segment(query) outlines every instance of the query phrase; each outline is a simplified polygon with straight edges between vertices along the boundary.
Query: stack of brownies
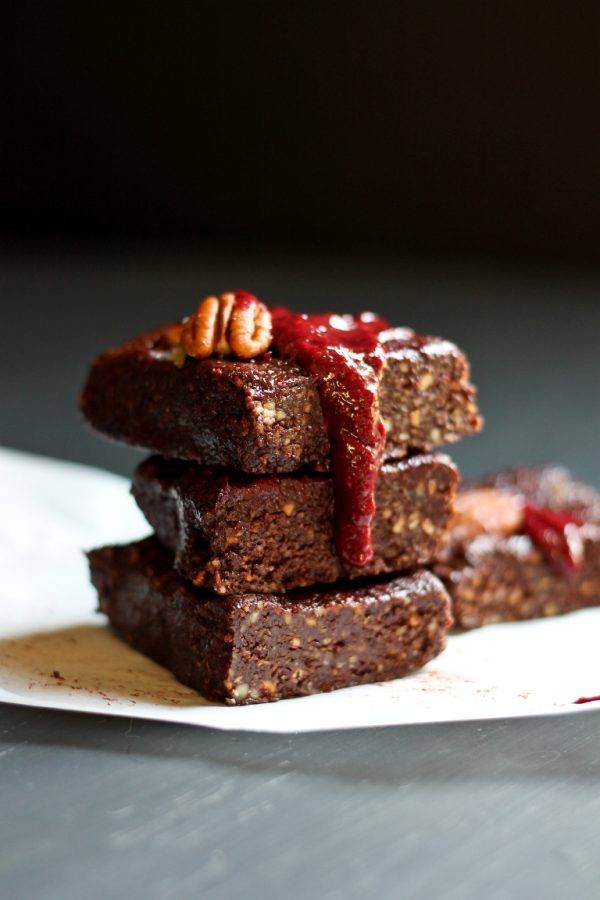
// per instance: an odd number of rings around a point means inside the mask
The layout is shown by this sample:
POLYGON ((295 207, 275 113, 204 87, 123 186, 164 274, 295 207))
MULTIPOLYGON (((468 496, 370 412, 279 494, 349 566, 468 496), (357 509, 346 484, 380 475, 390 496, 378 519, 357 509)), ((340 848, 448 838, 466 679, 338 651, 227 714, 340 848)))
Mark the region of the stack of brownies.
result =
POLYGON ((131 545, 100 548, 88 554, 102 610, 122 637, 210 699, 234 704, 263 702, 399 677, 420 667, 442 650, 451 620, 449 597, 440 579, 423 567, 438 560, 449 537, 458 475, 449 457, 431 450, 481 429, 465 356, 452 343, 388 326, 374 316, 300 316, 281 309, 270 311, 252 295, 238 292, 207 298, 187 321, 151 332, 103 354, 95 361, 82 396, 82 411, 92 427, 104 435, 152 451, 134 474, 132 492, 155 535, 131 545))

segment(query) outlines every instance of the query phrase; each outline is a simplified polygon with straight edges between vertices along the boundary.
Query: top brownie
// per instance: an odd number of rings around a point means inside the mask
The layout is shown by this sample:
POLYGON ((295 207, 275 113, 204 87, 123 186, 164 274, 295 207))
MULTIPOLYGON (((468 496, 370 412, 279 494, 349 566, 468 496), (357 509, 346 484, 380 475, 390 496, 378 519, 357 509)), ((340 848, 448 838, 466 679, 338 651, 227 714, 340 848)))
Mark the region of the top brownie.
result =
MULTIPOLYGON (((94 362, 81 398, 81 409, 90 426, 108 437, 170 457, 257 474, 295 471, 305 465, 319 472, 329 470, 330 446, 316 383, 299 366, 270 352, 251 360, 186 357, 181 366, 174 364, 168 335, 171 326, 165 326, 100 355, 94 362)), ((387 433, 385 452, 387 458, 401 458, 411 451, 426 451, 480 430, 482 424, 474 399, 475 391, 469 381, 469 365, 463 353, 452 343, 433 337, 416 335, 411 329, 395 328, 381 334, 386 360, 380 388, 380 409, 387 433)))

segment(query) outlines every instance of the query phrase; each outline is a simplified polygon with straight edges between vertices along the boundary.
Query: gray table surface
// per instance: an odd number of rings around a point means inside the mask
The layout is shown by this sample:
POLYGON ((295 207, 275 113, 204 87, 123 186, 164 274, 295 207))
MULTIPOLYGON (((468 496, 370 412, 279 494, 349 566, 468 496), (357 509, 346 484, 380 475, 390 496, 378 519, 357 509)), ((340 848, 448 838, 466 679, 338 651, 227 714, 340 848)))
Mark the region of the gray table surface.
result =
MULTIPOLYGON (((144 897, 289 898, 402 897, 412 898, 597 897, 600 890, 600 717, 596 712, 574 717, 396 728, 286 736, 228 733, 170 725, 4 706, 0 708, 0 896, 10 898, 144 897)), ((598 485, 600 334, 599 277, 590 273, 411 262, 346 255, 304 257, 238 249, 236 254, 199 247, 161 249, 130 245, 119 249, 5 247, 0 262, 0 284, 5 322, 0 359, 1 443, 129 473, 138 454, 96 439, 81 427, 73 402, 90 356, 110 343, 188 311, 202 292, 242 286, 298 308, 376 309, 395 321, 453 338, 469 352, 488 422, 485 433, 451 450, 466 474, 517 461, 560 459, 598 485)))

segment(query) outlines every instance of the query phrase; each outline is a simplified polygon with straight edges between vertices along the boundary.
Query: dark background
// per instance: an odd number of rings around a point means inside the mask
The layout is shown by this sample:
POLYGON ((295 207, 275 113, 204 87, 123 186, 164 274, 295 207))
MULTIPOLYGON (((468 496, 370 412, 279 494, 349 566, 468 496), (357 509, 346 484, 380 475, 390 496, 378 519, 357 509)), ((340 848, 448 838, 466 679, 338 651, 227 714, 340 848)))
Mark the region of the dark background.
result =
POLYGON ((272 241, 316 245, 367 246, 422 253, 482 254, 597 264, 600 219, 599 40, 600 10, 595 0, 522 2, 378 2, 279 2, 252 0, 245 2, 90 4, 12 4, 2 17, 3 117, 1 223, 6 231, 89 234, 111 238, 125 234, 272 241))
MULTIPOLYGON (((559 459, 599 486, 600 235, 599 6, 598 2, 327 1, 163 3, 12 3, 0 20, 0 299, 0 444, 130 472, 138 453, 98 439, 82 426, 75 401, 91 356, 131 335, 189 312, 204 293, 241 287, 298 309, 376 310, 391 320, 454 339, 468 352, 487 422, 484 433, 450 448, 465 474, 517 462, 559 459)), ((598 896, 599 715, 293 735, 238 734, 0 705, 0 793, 9 812, 0 823, 0 869, 8 895, 21 898, 220 898, 409 898, 413 900, 598 896)))

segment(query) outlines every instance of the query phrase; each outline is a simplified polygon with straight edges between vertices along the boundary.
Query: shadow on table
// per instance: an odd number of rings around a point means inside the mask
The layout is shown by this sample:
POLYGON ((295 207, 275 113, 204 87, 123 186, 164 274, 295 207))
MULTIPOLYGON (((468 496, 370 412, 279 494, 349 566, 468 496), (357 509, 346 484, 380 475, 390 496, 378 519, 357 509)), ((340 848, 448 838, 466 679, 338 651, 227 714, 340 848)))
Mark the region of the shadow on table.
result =
POLYGON ((196 763, 208 762, 243 772, 264 773, 267 781, 275 776, 302 775, 355 782, 360 781, 398 786, 412 782, 493 781, 522 782, 552 780, 597 782, 600 775, 600 716, 592 713, 531 719, 391 727, 294 735, 281 735, 218 731, 204 728, 108 716, 96 716, 6 705, 0 709, 0 722, 7 744, 31 743, 62 748, 94 749, 106 753, 196 763))
POLYGON ((0 673, 3 686, 18 697, 35 697, 51 706, 57 699, 64 700, 66 695, 74 702, 99 701, 101 706, 118 701, 129 703, 133 707, 139 702, 150 702, 164 706, 197 706, 209 704, 194 691, 179 683, 170 673, 124 643, 105 625, 84 625, 49 631, 37 632, 10 639, 0 640, 0 673))

